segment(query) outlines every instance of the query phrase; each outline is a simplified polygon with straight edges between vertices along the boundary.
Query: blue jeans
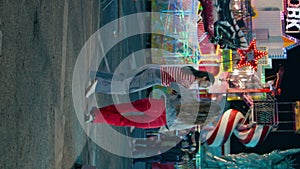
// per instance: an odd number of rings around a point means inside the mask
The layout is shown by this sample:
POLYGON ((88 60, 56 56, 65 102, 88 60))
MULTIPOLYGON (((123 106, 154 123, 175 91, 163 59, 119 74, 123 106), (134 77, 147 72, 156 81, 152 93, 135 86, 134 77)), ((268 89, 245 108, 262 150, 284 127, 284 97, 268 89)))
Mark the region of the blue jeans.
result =
POLYGON ((97 93, 112 94, 125 94, 137 92, 152 87, 156 85, 161 85, 161 75, 159 65, 145 65, 132 73, 129 75, 112 73, 100 71, 97 71, 96 76, 96 78, 98 81, 95 92, 97 93))

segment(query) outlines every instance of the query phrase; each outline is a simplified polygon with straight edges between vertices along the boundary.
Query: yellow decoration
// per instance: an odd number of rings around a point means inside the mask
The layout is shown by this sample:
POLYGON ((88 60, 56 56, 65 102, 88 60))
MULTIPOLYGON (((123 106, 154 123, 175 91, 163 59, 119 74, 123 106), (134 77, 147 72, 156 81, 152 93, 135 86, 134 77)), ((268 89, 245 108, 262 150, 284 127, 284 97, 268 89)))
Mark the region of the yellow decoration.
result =
POLYGON ((300 101, 296 101, 296 104, 294 108, 295 118, 295 131, 298 133, 300 133, 300 101))

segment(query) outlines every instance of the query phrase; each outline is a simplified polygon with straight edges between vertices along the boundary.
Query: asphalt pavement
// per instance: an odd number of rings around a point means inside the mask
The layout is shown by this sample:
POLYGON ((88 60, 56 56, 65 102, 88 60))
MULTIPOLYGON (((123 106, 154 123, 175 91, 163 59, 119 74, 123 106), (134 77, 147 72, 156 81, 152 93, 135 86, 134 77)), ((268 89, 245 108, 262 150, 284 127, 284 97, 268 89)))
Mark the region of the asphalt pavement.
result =
MULTIPOLYGON (((95 166, 99 169, 132 169, 132 159, 118 156, 104 150, 98 146, 90 139, 80 123, 74 109, 72 94, 72 80, 74 68, 79 54, 88 39, 102 26, 119 17, 129 14, 146 10, 146 1, 89 0, 76 0, 72 1, 66 0, 61 1, 57 0, 47 1, 38 0, 26 1, 0 1, 0 30, 2 34, 0 38, 0 94, 0 111, 1 115, 0 132, 0 148, 2 152, 0 156, 0 168, 7 169, 69 169, 77 162, 87 165, 95 166)), ((111 73, 121 61, 131 53, 150 45, 146 42, 150 39, 146 36, 138 36, 127 40, 122 44, 112 49, 107 55, 107 62, 101 66, 108 66, 111 73)), ((115 130, 124 134, 128 134, 128 128, 116 126, 115 130)), ((116 29, 112 31, 112 36, 122 29, 122 25, 117 24, 116 29)), ((143 64, 144 57, 142 61, 136 60, 128 66, 143 64)), ((132 99, 143 97, 143 93, 132 94, 132 99)), ((98 100, 102 102, 108 102, 112 99, 108 97, 103 100, 98 100)), ((146 165, 140 164, 139 169, 146 165)), ((144 132, 140 130, 137 135, 144 132)), ((82 84, 87 85, 88 81, 82 84)))

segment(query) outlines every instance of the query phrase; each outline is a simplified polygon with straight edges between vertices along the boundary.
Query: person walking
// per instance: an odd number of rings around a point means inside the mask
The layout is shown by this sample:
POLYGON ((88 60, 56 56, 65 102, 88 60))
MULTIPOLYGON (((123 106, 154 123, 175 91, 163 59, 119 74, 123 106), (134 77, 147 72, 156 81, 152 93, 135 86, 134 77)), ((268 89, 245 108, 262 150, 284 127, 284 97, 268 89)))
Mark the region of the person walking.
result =
POLYGON ((85 119, 87 123, 105 123, 111 125, 118 126, 122 126, 142 128, 156 128, 165 127, 169 130, 174 130, 187 129, 191 128, 196 124, 203 124, 207 117, 209 112, 218 112, 221 110, 220 106, 213 101, 194 101, 184 102, 181 98, 174 95, 167 95, 166 99, 161 99, 145 98, 131 102, 110 105, 99 108, 93 107, 90 112, 85 114, 85 119))
POLYGON ((193 131, 196 129, 192 128, 184 137, 177 136, 167 135, 162 134, 160 138, 162 139, 158 140, 136 140, 134 144, 134 149, 133 153, 136 158, 133 161, 133 163, 138 162, 146 162, 150 163, 155 162, 160 162, 161 164, 165 164, 178 162, 182 162, 184 157, 185 156, 186 156, 185 160, 186 159, 192 160, 194 156, 198 151, 196 146, 195 146, 199 140, 196 135, 200 133, 197 131, 193 131), (193 142, 192 138, 192 135, 195 134, 195 138, 193 142), (154 154, 156 155, 151 155, 154 154))
POLYGON ((149 64, 149 65, 145 65, 136 70, 126 75, 124 74, 116 74, 101 71, 97 71, 96 78, 87 89, 85 95, 87 98, 91 95, 95 93, 114 94, 126 94, 140 91, 158 85, 164 86, 173 88, 173 83, 177 83, 189 89, 193 83, 197 83, 201 87, 205 88, 213 84, 215 80, 214 76, 208 72, 196 70, 193 66, 172 66, 149 64))

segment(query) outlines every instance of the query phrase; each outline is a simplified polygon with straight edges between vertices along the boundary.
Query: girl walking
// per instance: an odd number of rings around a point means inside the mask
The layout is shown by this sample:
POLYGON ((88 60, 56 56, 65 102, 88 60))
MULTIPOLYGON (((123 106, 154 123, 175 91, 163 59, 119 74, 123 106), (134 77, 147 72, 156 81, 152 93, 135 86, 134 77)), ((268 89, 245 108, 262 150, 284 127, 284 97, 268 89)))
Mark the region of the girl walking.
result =
POLYGON ((91 123, 105 123, 116 126, 127 126, 141 128, 154 128, 165 127, 170 130, 175 130, 188 129, 193 127, 196 125, 200 125, 204 123, 209 113, 217 114, 221 110, 219 105, 212 101, 200 101, 182 102, 180 97, 172 95, 167 95, 166 100, 162 99, 158 99, 146 98, 127 103, 115 104, 99 108, 93 107, 89 114, 85 115, 86 122, 91 123))
POLYGON ((126 76, 123 74, 114 74, 106 72, 100 71, 96 72, 96 79, 88 88, 85 96, 88 97, 94 93, 115 94, 126 94, 135 92, 139 91, 158 85, 169 87, 172 87, 172 83, 176 83, 185 87, 190 88, 193 83, 197 83, 201 87, 205 88, 213 84, 215 79, 211 73, 197 70, 191 66, 172 66, 149 64, 151 65, 146 65, 138 69, 126 76))

